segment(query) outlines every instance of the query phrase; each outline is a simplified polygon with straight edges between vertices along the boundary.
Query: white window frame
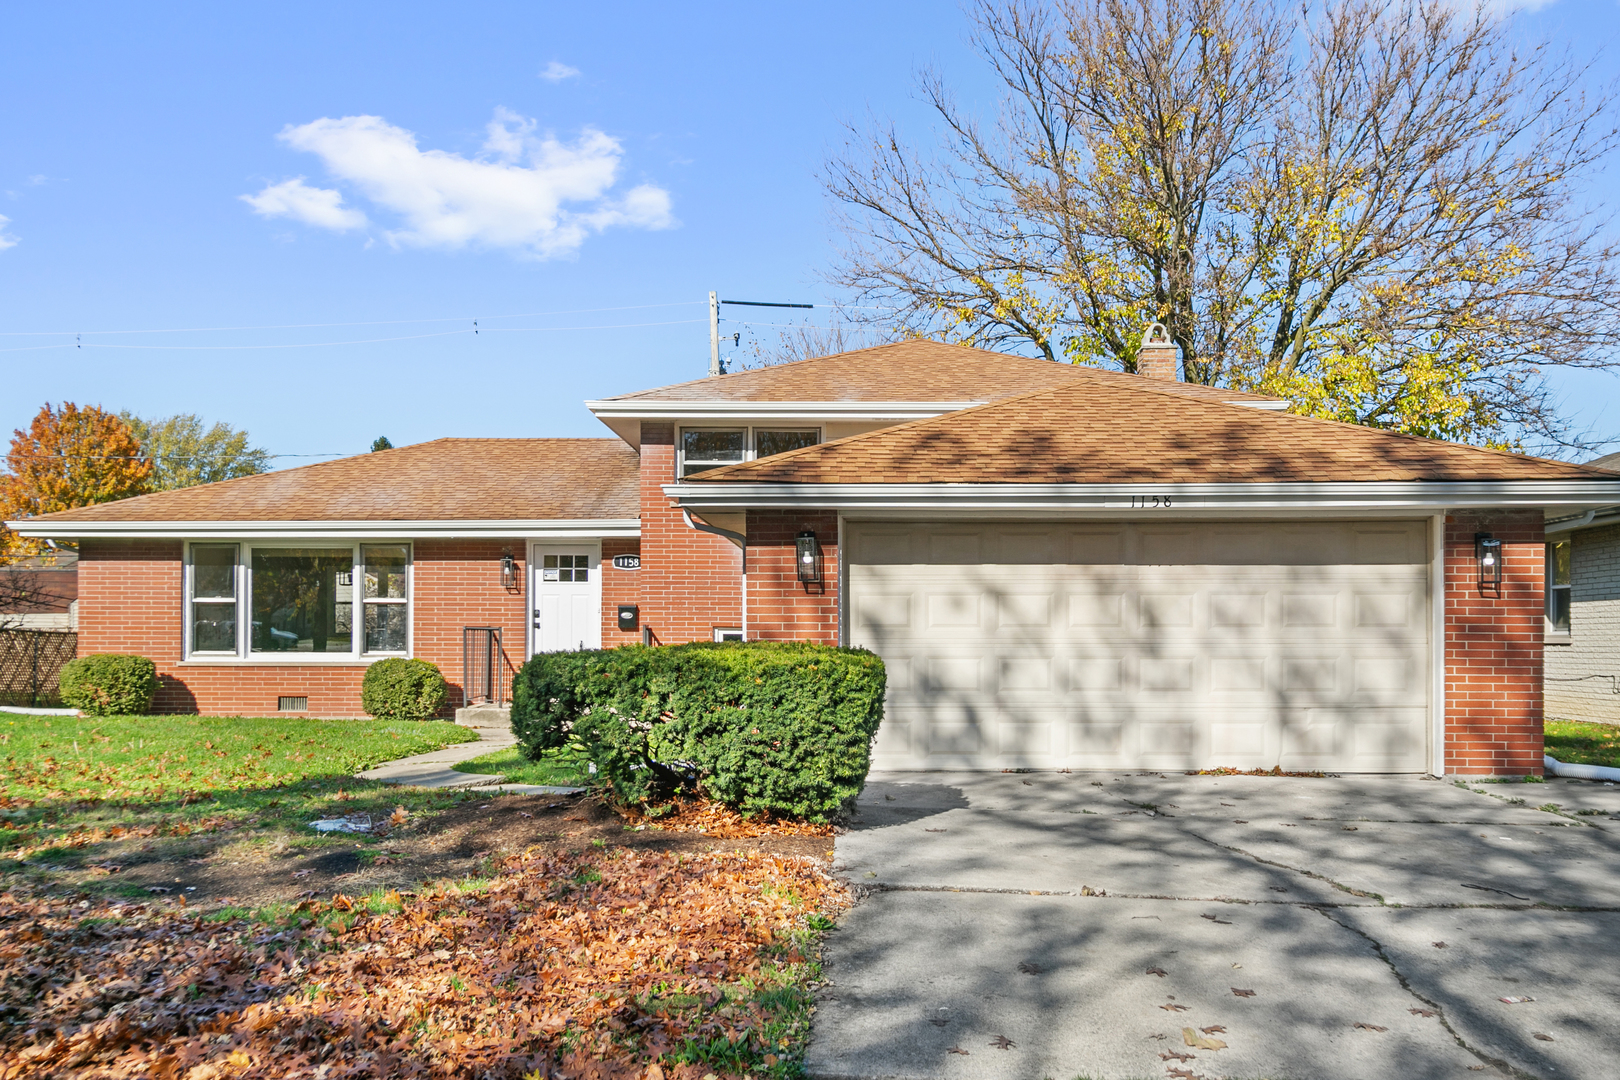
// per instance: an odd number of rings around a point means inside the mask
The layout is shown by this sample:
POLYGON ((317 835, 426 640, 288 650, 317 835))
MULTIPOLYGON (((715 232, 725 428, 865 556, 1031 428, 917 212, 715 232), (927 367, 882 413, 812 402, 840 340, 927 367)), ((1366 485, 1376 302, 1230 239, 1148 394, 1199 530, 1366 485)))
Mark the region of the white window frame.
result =
MULTIPOLYGON (((743 462, 757 460, 757 433, 779 431, 806 431, 815 433, 817 446, 825 441, 824 428, 819 425, 796 425, 783 423, 779 424, 745 425, 724 425, 704 424, 678 427, 676 433, 676 462, 675 475, 677 479, 685 479, 687 462, 684 447, 684 435, 688 432, 741 432, 743 436, 743 462)), ((720 467, 719 463, 704 462, 700 459, 697 463, 720 467)), ((737 462, 727 462, 723 464, 737 464, 737 462)))
POLYGON ((415 599, 414 546, 411 542, 390 539, 294 540, 258 541, 223 539, 187 542, 185 547, 182 601, 183 663, 238 665, 336 665, 369 664, 385 658, 414 656, 415 599), (252 609, 252 557, 254 550, 280 550, 301 547, 351 548, 351 579, 354 588, 351 649, 343 652, 253 652, 251 647, 252 609), (235 653, 196 651, 193 647, 194 546, 228 545, 236 546, 236 595, 237 645, 235 653), (406 550, 406 597, 402 600, 381 600, 372 603, 403 604, 407 607, 405 651, 367 652, 364 643, 363 547, 372 546, 403 546, 406 550))
POLYGON ((712 641, 717 644, 726 641, 744 641, 744 635, 742 627, 726 627, 714 626, 712 630, 712 641))
POLYGON ((1573 537, 1566 536, 1561 539, 1544 541, 1544 642, 1554 644, 1570 644, 1573 640, 1573 614, 1572 595, 1573 573, 1573 537), (1568 545, 1570 557, 1570 584, 1555 585, 1555 562, 1552 550, 1559 544, 1568 545), (1552 619, 1553 603, 1556 590, 1566 594, 1565 603, 1570 622, 1567 629, 1557 629, 1552 619))

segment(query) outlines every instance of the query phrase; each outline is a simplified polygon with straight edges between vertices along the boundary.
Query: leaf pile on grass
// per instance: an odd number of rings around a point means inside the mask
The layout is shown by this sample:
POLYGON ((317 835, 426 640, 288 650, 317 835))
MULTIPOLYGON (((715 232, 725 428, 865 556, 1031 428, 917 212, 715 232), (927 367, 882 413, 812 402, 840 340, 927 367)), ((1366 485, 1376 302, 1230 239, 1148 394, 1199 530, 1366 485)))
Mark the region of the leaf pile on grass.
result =
POLYGON ((847 896, 813 861, 750 853, 678 855, 620 852, 513 856, 484 891, 442 890, 403 902, 396 894, 369 905, 344 898, 301 904, 290 922, 279 927, 243 917, 211 918, 173 906, 120 906, 13 892, 0 898, 0 1076, 84 1079, 146 1076, 200 1080, 273 1075, 286 1078, 503 1077, 695 1080, 702 1076, 795 1075, 792 1053, 808 1033, 808 981, 818 969, 804 954, 847 896))
POLYGON ((675 800, 660 806, 650 808, 644 815, 633 809, 619 811, 631 822, 653 828, 679 832, 696 832, 719 839, 757 838, 763 836, 833 836, 835 826, 779 817, 766 813, 746 816, 714 800, 701 799, 675 800))

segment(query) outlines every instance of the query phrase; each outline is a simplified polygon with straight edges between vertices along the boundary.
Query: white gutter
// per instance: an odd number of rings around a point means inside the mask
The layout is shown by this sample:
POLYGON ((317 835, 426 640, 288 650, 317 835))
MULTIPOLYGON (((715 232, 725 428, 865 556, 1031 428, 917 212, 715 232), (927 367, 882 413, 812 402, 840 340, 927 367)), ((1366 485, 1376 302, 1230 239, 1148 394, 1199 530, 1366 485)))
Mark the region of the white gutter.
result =
POLYGON ((1580 516, 1551 521, 1546 523, 1544 530, 1545 534, 1550 535, 1581 529, 1591 525, 1601 510, 1606 517, 1615 516, 1620 513, 1620 508, 1615 507, 1591 508, 1580 516))
POLYGON ((379 539, 532 539, 637 538, 641 532, 639 518, 619 519, 408 520, 274 521, 77 521, 51 522, 29 519, 5 522, 8 528, 29 538, 78 539, 316 539, 361 537, 379 539))
POLYGON ((941 512, 966 514, 1103 512, 1165 517, 1187 512, 1322 510, 1397 512, 1430 515, 1455 507, 1587 508, 1595 504, 1612 504, 1620 493, 1620 479, 1610 480, 1303 483, 1075 484, 811 484, 740 482, 680 482, 663 485, 663 492, 679 506, 696 510, 819 508, 861 513, 941 512))
POLYGON ((588 400, 584 405, 600 419, 638 419, 700 420, 707 418, 755 417, 768 420, 806 420, 833 418, 844 420, 908 420, 926 418, 985 404, 985 401, 936 401, 932 402, 866 401, 685 401, 662 399, 620 400, 622 399, 588 400))

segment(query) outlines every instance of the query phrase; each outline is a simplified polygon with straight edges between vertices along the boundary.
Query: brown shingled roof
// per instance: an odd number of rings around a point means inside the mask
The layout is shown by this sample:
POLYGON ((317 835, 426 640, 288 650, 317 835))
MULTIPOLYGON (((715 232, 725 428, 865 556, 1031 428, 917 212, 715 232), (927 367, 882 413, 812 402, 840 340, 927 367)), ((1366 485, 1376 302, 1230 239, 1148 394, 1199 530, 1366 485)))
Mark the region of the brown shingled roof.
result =
MULTIPOLYGON (((892 402, 994 401, 1030 391, 1081 382, 1102 386, 1137 383, 1142 377, 1080 365, 1067 364, 925 340, 913 340, 696 380, 607 399, 616 402, 744 401, 783 402, 881 401, 892 402)), ((1164 382, 1157 384, 1166 392, 1217 401, 1269 402, 1277 399, 1193 384, 1164 382)))
POLYGON ((1614 479, 1614 474, 1584 466, 1455 444, 1331 421, 1190 399, 1164 384, 1128 377, 1129 382, 1071 384, 687 477, 690 482, 879 483, 1219 483, 1614 479))
POLYGON ((33 522, 132 521, 323 521, 564 520, 633 519, 639 515, 638 455, 618 439, 501 439, 447 438, 332 461, 44 515, 33 522))

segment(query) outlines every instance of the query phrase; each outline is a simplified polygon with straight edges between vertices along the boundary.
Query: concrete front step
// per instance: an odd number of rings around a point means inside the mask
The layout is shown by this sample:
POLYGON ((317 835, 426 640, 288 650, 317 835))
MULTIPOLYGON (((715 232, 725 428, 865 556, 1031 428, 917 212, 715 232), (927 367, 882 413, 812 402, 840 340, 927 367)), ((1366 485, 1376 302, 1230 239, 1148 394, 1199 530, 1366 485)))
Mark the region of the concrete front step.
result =
POLYGON ((511 706, 500 706, 486 703, 456 709, 455 722, 464 726, 479 727, 502 727, 510 729, 511 706))

